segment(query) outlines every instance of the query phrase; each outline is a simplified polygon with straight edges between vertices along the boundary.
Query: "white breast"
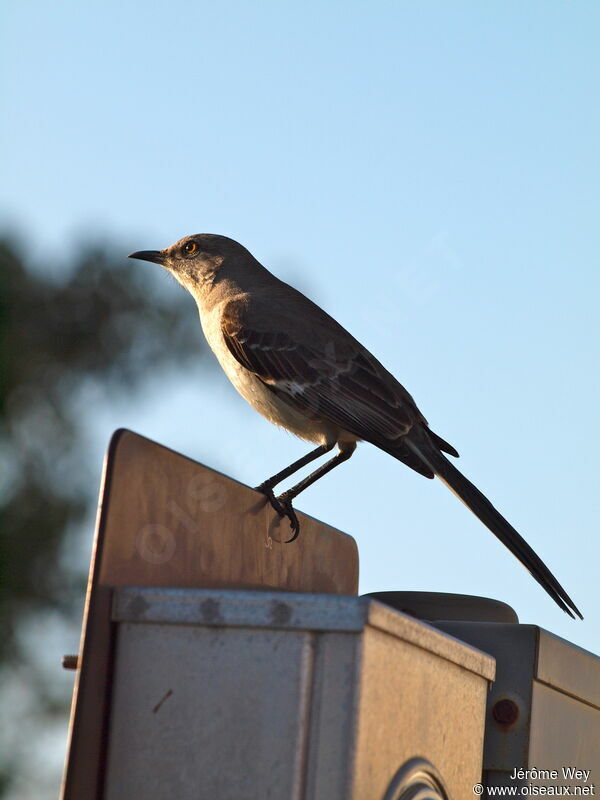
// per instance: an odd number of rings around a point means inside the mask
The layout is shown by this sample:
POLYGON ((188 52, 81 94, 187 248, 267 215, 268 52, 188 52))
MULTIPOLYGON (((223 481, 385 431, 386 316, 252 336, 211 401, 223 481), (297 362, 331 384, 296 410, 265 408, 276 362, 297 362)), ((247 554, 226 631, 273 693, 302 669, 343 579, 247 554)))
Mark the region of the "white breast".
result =
POLYGON ((219 304, 208 312, 200 311, 200 317, 201 325, 206 339, 226 374, 235 387, 248 401, 252 402, 243 390, 251 391, 252 382, 257 380, 255 376, 243 367, 233 356, 225 343, 221 327, 221 309, 219 304))
POLYGON ((200 310, 200 320, 205 337, 227 376, 238 392, 260 413, 270 421, 309 441, 320 443, 336 441, 338 437, 330 424, 324 421, 320 423, 301 414, 278 398, 258 377, 240 364, 231 353, 225 342, 221 327, 221 310, 219 305, 208 311, 200 310))

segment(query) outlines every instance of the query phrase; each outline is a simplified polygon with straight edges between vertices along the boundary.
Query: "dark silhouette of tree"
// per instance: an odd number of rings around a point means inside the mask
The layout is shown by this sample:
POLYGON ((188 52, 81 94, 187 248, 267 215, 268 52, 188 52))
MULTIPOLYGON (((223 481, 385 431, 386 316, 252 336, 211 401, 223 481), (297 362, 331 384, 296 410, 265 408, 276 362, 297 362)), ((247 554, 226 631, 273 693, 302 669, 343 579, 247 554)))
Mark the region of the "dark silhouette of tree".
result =
MULTIPOLYGON (((61 555, 75 539, 94 502, 98 485, 88 486, 85 479, 93 474, 86 451, 85 425, 89 426, 80 404, 91 386, 105 393, 106 398, 138 390, 147 377, 183 367, 188 358, 198 359, 202 347, 195 316, 184 292, 164 290, 164 279, 148 265, 130 261, 104 247, 91 246, 83 249, 68 263, 49 271, 28 262, 22 247, 5 236, 0 242, 0 507, 0 675, 9 670, 26 674, 29 690, 37 692, 40 714, 65 714, 64 700, 50 693, 18 634, 22 627, 50 609, 67 621, 80 618, 84 580, 83 569, 61 569, 61 555)), ((0 757, 0 796, 7 792, 16 770, 9 752, 0 757)))

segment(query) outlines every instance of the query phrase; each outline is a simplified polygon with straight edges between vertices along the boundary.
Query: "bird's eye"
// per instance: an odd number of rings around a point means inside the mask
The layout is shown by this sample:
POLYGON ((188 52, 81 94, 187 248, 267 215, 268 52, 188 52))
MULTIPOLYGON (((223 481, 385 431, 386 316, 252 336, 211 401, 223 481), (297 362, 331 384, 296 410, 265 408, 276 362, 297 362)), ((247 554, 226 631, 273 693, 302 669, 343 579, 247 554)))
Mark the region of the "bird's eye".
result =
POLYGON ((196 253, 198 249, 198 245, 196 241, 188 241, 183 247, 183 252, 187 255, 192 255, 196 253))

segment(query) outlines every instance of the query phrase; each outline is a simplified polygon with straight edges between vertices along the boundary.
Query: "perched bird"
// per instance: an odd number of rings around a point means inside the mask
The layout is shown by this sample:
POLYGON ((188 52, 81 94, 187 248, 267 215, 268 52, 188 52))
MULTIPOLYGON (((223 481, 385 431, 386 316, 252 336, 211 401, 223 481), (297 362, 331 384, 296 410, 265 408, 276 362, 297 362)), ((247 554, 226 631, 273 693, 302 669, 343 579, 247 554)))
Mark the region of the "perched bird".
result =
POLYGON ((360 440, 374 444, 429 479, 437 475, 508 548, 567 614, 582 616, 569 596, 532 548, 469 480, 444 456, 444 452, 458 458, 457 450, 432 431, 409 392, 347 330, 308 298, 270 273, 240 244, 230 238, 212 234, 187 236, 164 250, 134 252, 129 257, 162 264, 196 300, 205 337, 231 382, 242 396, 268 420, 317 445, 311 452, 263 482, 257 489, 266 495, 276 511, 289 519, 294 540, 299 533, 299 523, 291 503, 298 494, 335 467, 350 458, 360 440), (338 446, 338 454, 292 488, 276 498, 273 488, 298 470, 338 446))

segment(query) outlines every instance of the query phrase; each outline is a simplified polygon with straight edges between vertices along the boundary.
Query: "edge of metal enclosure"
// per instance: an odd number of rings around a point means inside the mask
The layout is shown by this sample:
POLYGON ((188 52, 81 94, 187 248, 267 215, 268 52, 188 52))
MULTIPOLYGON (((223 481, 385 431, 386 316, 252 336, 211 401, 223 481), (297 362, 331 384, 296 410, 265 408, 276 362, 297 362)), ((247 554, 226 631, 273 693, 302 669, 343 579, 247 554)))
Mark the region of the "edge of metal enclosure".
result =
POLYGON ((517 624, 462 622, 439 620, 435 626, 493 654, 499 664, 498 680, 518 687, 525 693, 531 693, 531 681, 536 680, 595 708, 600 709, 600 683, 598 676, 600 657, 538 626, 529 624, 517 624))
POLYGON ((114 589, 112 617, 114 622, 265 628, 314 630, 358 633, 371 626, 433 653, 490 680, 495 677, 495 661, 493 657, 462 641, 429 625, 366 597, 324 595, 284 592, 155 588, 147 587, 122 587, 114 589))
POLYGON ((595 708, 600 710, 600 694, 599 661, 598 656, 540 627, 538 642, 538 653, 535 676, 538 680, 595 708))

